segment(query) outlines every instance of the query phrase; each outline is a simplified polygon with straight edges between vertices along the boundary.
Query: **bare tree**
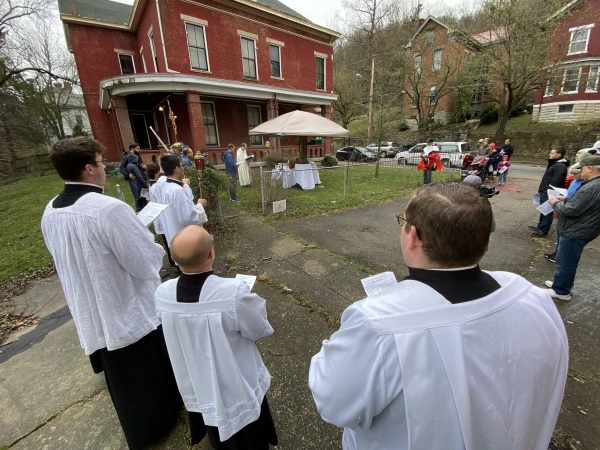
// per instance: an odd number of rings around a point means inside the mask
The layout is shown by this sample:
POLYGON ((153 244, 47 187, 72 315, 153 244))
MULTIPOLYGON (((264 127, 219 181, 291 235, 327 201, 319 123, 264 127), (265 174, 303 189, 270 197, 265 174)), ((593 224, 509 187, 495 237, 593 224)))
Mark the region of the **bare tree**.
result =
POLYGON ((486 26, 488 39, 480 56, 489 62, 485 69, 485 75, 489 83, 489 99, 498 105, 499 116, 495 139, 500 141, 503 137, 509 116, 520 103, 544 85, 546 70, 548 49, 555 23, 547 19, 561 6, 558 0, 485 0, 483 7, 484 14, 480 16, 486 26))
MULTIPOLYGON (((65 122, 69 108, 82 100, 73 92, 77 87, 72 84, 78 84, 78 75, 73 56, 67 50, 64 39, 56 20, 49 18, 43 21, 38 20, 28 23, 23 28, 26 32, 21 34, 21 54, 23 59, 28 65, 41 68, 45 72, 38 72, 31 79, 37 93, 40 98, 40 107, 39 116, 49 140, 67 138, 65 131, 65 122), (56 82, 56 75, 65 80, 72 80, 63 84, 56 82)), ((72 127, 74 123, 67 124, 72 127)))
POLYGON ((334 72, 334 91, 339 98, 333 103, 334 115, 344 128, 347 128, 350 123, 364 116, 364 108, 361 102, 361 98, 362 84, 357 80, 356 71, 343 66, 336 65, 334 72))
POLYGON ((23 30, 23 23, 32 20, 42 22, 50 19, 54 6, 53 0, 0 0, 0 88, 6 84, 12 77, 29 72, 35 72, 56 79, 60 79, 70 82, 75 81, 40 66, 29 63, 23 56, 23 38, 25 34, 23 30))
POLYGON ((340 21, 345 29, 349 42, 362 50, 362 55, 370 64, 368 115, 368 124, 367 139, 370 140, 373 126, 373 99, 375 80, 376 61, 385 47, 384 31, 387 25, 397 20, 398 10, 398 4, 393 0, 344 0, 342 4, 345 10, 345 15, 340 21))
POLYGON ((435 119, 435 115, 442 100, 455 92, 457 84, 457 79, 462 67, 465 53, 463 47, 455 51, 451 51, 452 46, 472 45, 467 36, 458 31, 451 31, 451 42, 441 50, 434 51, 434 42, 425 34, 416 37, 410 44, 409 52, 405 52, 405 62, 406 70, 404 83, 405 97, 410 103, 411 107, 416 109, 416 119, 420 135, 424 136, 431 122, 435 119))

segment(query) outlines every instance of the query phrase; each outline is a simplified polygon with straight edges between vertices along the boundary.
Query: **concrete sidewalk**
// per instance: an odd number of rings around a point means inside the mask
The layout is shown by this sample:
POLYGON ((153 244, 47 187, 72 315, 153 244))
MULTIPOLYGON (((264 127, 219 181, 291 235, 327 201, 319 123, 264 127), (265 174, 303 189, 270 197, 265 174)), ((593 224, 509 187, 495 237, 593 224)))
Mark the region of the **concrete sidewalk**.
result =
MULTIPOLYGON (((275 335, 259 341, 259 348, 272 377, 269 401, 279 433, 281 449, 340 449, 341 431, 321 421, 316 411, 307 384, 309 358, 318 351, 322 341, 338 328, 340 313, 351 303, 365 297, 360 281, 370 272, 392 270, 399 280, 407 274, 401 257, 398 239, 399 227, 394 216, 405 207, 408 199, 399 199, 379 205, 358 208, 269 227, 257 219, 229 207, 225 209, 229 231, 217 247, 217 270, 225 277, 240 273, 261 275, 262 282, 257 282, 254 291, 266 298, 269 318, 275 330, 275 335)), ((78 342, 57 278, 39 281, 27 294, 14 299, 15 310, 36 313, 45 319, 40 324, 0 350, 0 448, 36 449, 127 448, 101 374, 95 376, 78 342)), ((600 267, 600 248, 595 241, 585 250, 578 274, 573 302, 559 305, 565 319, 571 342, 571 368, 568 387, 558 428, 574 450, 596 449, 600 440, 600 357, 597 353, 599 318, 598 298, 594 283, 600 267)), ((537 219, 531 203, 531 194, 537 187, 535 180, 521 179, 502 188, 502 194, 492 199, 497 227, 481 267, 490 270, 507 270, 525 275, 536 284, 552 277, 553 265, 542 257, 545 241, 531 239, 525 227, 537 219)), ((186 441, 187 427, 183 415, 181 422, 167 439, 156 448, 175 449, 189 448, 186 441)), ((210 445, 203 443, 196 448, 209 449, 210 445)))

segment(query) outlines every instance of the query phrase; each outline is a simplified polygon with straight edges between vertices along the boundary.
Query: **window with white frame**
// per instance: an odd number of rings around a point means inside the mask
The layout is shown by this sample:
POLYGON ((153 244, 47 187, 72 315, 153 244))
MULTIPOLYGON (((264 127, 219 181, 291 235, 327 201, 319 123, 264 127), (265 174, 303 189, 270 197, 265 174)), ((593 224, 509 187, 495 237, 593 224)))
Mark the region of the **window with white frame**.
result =
POLYGON ((204 26, 185 22, 188 45, 188 50, 192 69, 205 71, 209 70, 204 26))
POLYGON ((553 77, 549 77, 547 81, 545 93, 545 96, 550 96, 554 95, 555 88, 554 85, 554 81, 553 77))
POLYGON ((581 69, 582 68, 568 68, 570 69, 565 69, 563 77, 563 81, 561 93, 565 94, 572 93, 577 93, 578 91, 581 69))
POLYGON ((599 70, 599 66, 591 66, 589 70, 587 82, 586 87, 586 91, 591 92, 596 92, 598 89, 599 70))
POLYGON ((214 103, 210 102, 201 102, 202 111, 204 132, 207 146, 219 146, 217 124, 214 103))
POLYGON ((241 37, 242 54, 243 64, 243 77, 253 79, 258 79, 257 73, 256 56, 256 51, 255 40, 250 38, 245 37, 241 37))
POLYGON ((155 72, 158 72, 158 60, 157 55, 154 38, 152 34, 149 37, 151 52, 154 65, 155 72))
POLYGON ((440 50, 435 50, 433 53, 433 61, 432 68, 435 72, 441 69, 442 57, 442 49, 438 49, 440 50))
POLYGON ((410 107, 412 108, 416 108, 417 106, 417 94, 416 90, 413 90, 411 95, 410 98, 410 107))
POLYGON ((131 74, 136 74, 134 62, 133 55, 129 54, 118 54, 121 71, 122 75, 131 74))
POLYGON ((416 55, 415 58, 415 73, 419 74, 420 76, 421 72, 422 60, 422 55, 416 55))
POLYGON ((271 76, 277 78, 282 78, 281 71, 281 47, 277 45, 270 44, 270 56, 271 72, 271 76))
POLYGON ((316 90, 325 90, 325 59, 322 57, 316 56, 316 90))
POLYGON ((432 106, 436 104, 437 102, 437 87, 435 86, 430 86, 429 101, 429 105, 432 106))
POLYGON ((573 28, 569 30, 571 34, 568 55, 572 54, 585 53, 587 50, 591 29, 594 25, 587 25, 585 26, 573 28))
MULTIPOLYGON (((256 127, 261 124, 261 112, 259 106, 247 106, 247 112, 248 126, 250 130, 256 127)), ((263 140, 262 136, 250 136, 250 145, 263 145, 263 140)))
POLYGON ((557 113, 561 114, 572 113, 573 113, 574 109, 574 104, 564 104, 562 105, 558 105, 558 109, 557 113))

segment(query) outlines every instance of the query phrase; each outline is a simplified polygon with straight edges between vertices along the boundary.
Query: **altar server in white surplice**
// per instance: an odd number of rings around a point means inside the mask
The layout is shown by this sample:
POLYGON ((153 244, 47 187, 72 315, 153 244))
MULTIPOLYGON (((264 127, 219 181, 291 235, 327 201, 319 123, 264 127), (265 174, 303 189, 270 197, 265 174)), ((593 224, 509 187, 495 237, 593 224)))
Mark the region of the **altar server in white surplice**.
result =
POLYGON ((321 351, 311 359, 309 385, 319 412, 325 421, 344 429, 343 449, 446 450, 547 450, 560 409, 568 371, 568 342, 562 320, 550 296, 518 275, 505 272, 484 272, 477 266, 487 249, 492 227, 492 210, 488 200, 480 196, 473 186, 458 183, 430 185, 421 189, 410 201, 405 212, 398 215, 401 250, 410 275, 387 290, 354 303, 343 313, 340 329, 324 342, 321 351))
POLYGON ((238 170, 239 180, 240 186, 250 186, 252 182, 250 169, 249 162, 249 157, 247 153, 247 145, 244 143, 242 143, 240 148, 238 148, 236 157, 236 161, 238 165, 238 170))
POLYGON ((175 235, 185 227, 192 224, 201 225, 207 221, 206 214, 204 208, 206 201, 200 198, 195 206, 193 202, 193 194, 189 186, 189 179, 185 178, 184 170, 180 163, 179 158, 175 155, 167 154, 160 157, 160 165, 166 177, 165 182, 159 185, 158 182, 153 186, 153 190, 151 196, 152 201, 161 204, 165 204, 169 205, 165 210, 157 219, 159 227, 165 235, 168 245, 171 246, 171 241, 175 235))
POLYGON ((172 255, 182 272, 179 278, 164 282, 155 293, 157 314, 162 321, 169 354, 179 389, 188 413, 192 444, 199 443, 207 432, 214 448, 221 450, 250 449, 267 449, 269 444, 277 445, 277 436, 265 394, 270 386, 270 375, 261 358, 255 341, 272 334, 273 330, 267 319, 265 300, 250 291, 249 287, 238 279, 215 277, 212 267, 215 255, 211 236, 201 226, 187 226, 171 242, 172 255))
POLYGON ((102 144, 86 136, 60 140, 53 145, 50 155, 53 165, 65 183, 64 190, 47 205, 42 218, 41 227, 46 245, 53 259, 81 345, 90 359, 95 373, 104 372, 106 384, 130 449, 144 449, 164 436, 178 420, 181 403, 154 303, 154 292, 160 284, 159 272, 165 252, 160 245, 154 243, 154 237, 136 216, 131 207, 117 199, 103 194, 103 186, 106 180, 102 144))

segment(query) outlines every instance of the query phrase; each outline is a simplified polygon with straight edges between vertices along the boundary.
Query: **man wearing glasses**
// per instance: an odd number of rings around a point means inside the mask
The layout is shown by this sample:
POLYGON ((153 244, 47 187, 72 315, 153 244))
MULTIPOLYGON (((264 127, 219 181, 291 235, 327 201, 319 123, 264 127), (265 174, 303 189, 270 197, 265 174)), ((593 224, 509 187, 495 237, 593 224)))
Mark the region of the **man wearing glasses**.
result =
POLYGON ((568 343, 562 320, 550 296, 518 275, 505 272, 484 272, 477 265, 486 252, 493 227, 492 209, 488 200, 480 196, 477 189, 463 183, 445 184, 422 187, 411 200, 404 213, 397 215, 401 252, 410 274, 395 286, 353 304, 342 315, 340 329, 324 342, 321 350, 311 361, 309 384, 318 410, 324 420, 344 429, 343 449, 476 449, 547 450, 559 412, 568 371, 568 343))
POLYGON ((576 272, 583 248, 590 242, 600 235, 600 156, 594 155, 585 157, 579 162, 581 178, 584 182, 574 195, 568 199, 564 196, 556 197, 550 196, 548 201, 559 215, 557 230, 560 237, 556 257, 555 273, 553 281, 548 280, 545 283, 551 296, 559 300, 570 301, 572 296, 571 290, 574 284, 576 272))
POLYGON ((50 155, 52 163, 65 184, 64 190, 47 205, 42 218, 41 227, 46 245, 54 261, 82 348, 89 356, 95 373, 104 372, 108 389, 130 449, 145 448, 162 437, 176 422, 182 401, 178 393, 159 321, 156 315, 154 303, 154 292, 160 284, 159 270, 162 265, 164 251, 128 205, 114 198, 102 194, 106 176, 102 157, 104 148, 99 142, 87 137, 62 139, 53 145, 50 155))

